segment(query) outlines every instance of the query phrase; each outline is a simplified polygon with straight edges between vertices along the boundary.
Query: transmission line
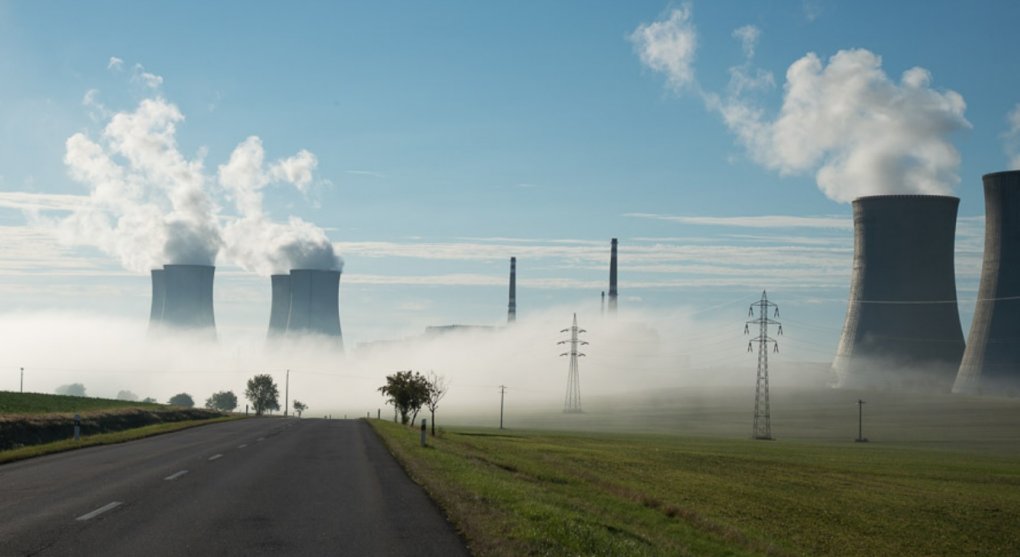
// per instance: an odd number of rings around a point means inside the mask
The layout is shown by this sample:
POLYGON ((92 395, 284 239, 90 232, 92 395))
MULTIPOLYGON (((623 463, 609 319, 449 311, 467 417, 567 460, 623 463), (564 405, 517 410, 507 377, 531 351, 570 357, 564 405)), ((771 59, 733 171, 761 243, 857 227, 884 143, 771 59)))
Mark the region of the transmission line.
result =
POLYGON ((578 327, 576 313, 573 316, 573 322, 570 328, 561 330, 560 333, 571 332, 571 339, 560 341, 556 344, 570 344, 570 351, 560 354, 560 356, 570 356, 567 389, 564 406, 564 413, 582 413, 579 385, 579 379, 578 358, 586 355, 578 351, 578 346, 590 344, 588 342, 579 340, 578 335, 587 331, 578 327))
POLYGON ((757 324, 759 333, 757 337, 750 339, 748 343, 748 352, 753 352, 753 345, 756 341, 758 345, 758 358, 753 430, 752 438, 763 440, 772 440, 768 377, 768 355, 770 342, 774 347, 774 351, 778 353, 778 342, 768 336, 768 326, 773 325, 778 326, 777 334, 782 336, 782 326, 780 322, 769 319, 768 314, 770 307, 774 310, 773 317, 778 317, 779 313, 778 306, 767 299, 766 291, 763 290, 761 299, 749 306, 749 317, 755 317, 755 307, 759 308, 757 318, 745 322, 744 334, 750 334, 750 324, 757 324))

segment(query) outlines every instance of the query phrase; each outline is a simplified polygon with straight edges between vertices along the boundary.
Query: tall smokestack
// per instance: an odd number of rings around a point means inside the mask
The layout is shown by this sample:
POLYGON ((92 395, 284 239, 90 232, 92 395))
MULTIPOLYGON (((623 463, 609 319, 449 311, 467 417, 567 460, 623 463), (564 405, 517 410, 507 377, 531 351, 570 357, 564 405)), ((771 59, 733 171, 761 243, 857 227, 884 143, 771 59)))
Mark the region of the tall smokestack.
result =
POLYGON ((516 257, 511 257, 510 262, 509 302, 508 309, 508 323, 516 322, 516 257))
POLYGON ((978 394, 983 393, 1016 395, 1020 390, 1020 171, 1009 171, 983 175, 986 208, 985 239, 982 271, 975 313, 959 372, 953 387, 953 393, 978 394))
POLYGON ((204 265, 169 264, 164 266, 164 305, 162 313, 162 323, 171 327, 186 329, 207 330, 215 338, 215 323, 213 305, 213 288, 215 267, 204 265))
POLYGON ((290 273, 289 285, 290 289, 290 308, 287 326, 287 334, 316 334, 336 338, 342 349, 342 339, 339 312, 338 290, 341 271, 325 270, 293 269, 290 273))
POLYGON ((605 304, 606 292, 602 290, 601 294, 601 298, 600 315, 604 315, 605 311, 605 304))
POLYGON ((152 296, 150 314, 150 329, 157 327, 161 324, 163 317, 163 312, 165 300, 165 271, 162 269, 151 269, 152 296))
POLYGON ((277 337, 286 333, 290 310, 291 299, 290 282, 290 275, 271 275, 271 313, 269 322, 268 337, 277 337))
POLYGON ((964 343, 957 305, 954 263, 955 222, 959 200, 955 197, 924 195, 884 195, 862 197, 853 202, 855 236, 853 265, 848 311, 833 366, 838 386, 852 388, 880 387, 948 390, 964 350, 964 343))
POLYGON ((615 314, 617 310, 617 299, 618 295, 617 284, 617 250, 618 242, 616 238, 612 238, 611 243, 611 253, 609 285, 609 310, 611 314, 615 314))

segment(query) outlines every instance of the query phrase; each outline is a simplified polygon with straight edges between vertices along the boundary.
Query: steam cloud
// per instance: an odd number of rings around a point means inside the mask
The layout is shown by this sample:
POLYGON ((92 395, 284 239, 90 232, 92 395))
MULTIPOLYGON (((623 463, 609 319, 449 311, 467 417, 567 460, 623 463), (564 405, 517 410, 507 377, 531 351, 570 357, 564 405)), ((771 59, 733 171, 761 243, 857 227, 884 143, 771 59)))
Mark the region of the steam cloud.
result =
POLYGON ((251 136, 235 148, 228 163, 219 167, 219 181, 232 196, 242 217, 225 225, 226 255, 244 268, 264 275, 286 272, 290 269, 317 269, 342 270, 342 260, 336 255, 332 244, 321 229, 299 218, 291 217, 286 224, 273 222, 264 215, 261 190, 271 183, 278 182, 290 183, 303 190, 310 186, 317 159, 313 154, 304 150, 293 156, 265 166, 262 142, 258 137, 251 136))
MULTIPOLYGON (((55 226, 63 240, 72 245, 90 245, 118 258, 127 270, 142 272, 169 264, 214 265, 221 251, 228 260, 248 270, 264 274, 285 272, 292 268, 341 270, 342 262, 322 229, 295 216, 284 223, 274 222, 264 213, 261 190, 273 183, 289 183, 305 194, 310 189, 317 160, 307 149, 265 166, 261 139, 252 135, 236 147, 227 163, 218 167, 218 177, 206 176, 201 154, 190 160, 179 151, 176 139, 177 125, 185 119, 180 109, 160 96, 145 99, 132 111, 111 113, 95 101, 95 91, 89 91, 86 104, 100 108, 110 119, 97 140, 78 132, 66 140, 65 163, 71 178, 90 187, 88 200, 55 226), (210 192, 216 180, 236 205, 238 216, 223 216, 210 192)), ((163 78, 143 71, 139 64, 134 72, 148 87, 158 88, 163 78)), ((121 67, 120 59, 111 58, 110 67, 121 67)))
POLYGON ((651 69, 665 73, 670 87, 676 90, 681 86, 696 91, 710 110, 716 111, 758 164, 784 175, 814 172, 818 187, 833 200, 847 202, 868 194, 949 194, 958 182, 959 154, 948 139, 953 133, 971 126, 964 116, 966 106, 962 96, 951 90, 941 92, 931 87, 932 74, 918 66, 905 71, 897 82, 890 79, 882 69, 881 57, 865 49, 840 50, 825 63, 812 52, 795 61, 787 70, 782 107, 774 120, 766 117, 763 110, 745 96, 747 92, 772 87, 772 74, 750 67, 760 32, 750 25, 734 31, 747 58, 744 64, 730 69, 731 79, 726 95, 701 90, 692 71, 697 32, 691 21, 691 8, 687 4, 661 21, 641 26, 630 36, 641 61, 651 69))
POLYGON ((1007 120, 1009 127, 1008 131, 1004 134, 1006 153, 1009 158, 1008 164, 1011 170, 1020 170, 1020 104, 1018 104, 1007 114, 1007 120))

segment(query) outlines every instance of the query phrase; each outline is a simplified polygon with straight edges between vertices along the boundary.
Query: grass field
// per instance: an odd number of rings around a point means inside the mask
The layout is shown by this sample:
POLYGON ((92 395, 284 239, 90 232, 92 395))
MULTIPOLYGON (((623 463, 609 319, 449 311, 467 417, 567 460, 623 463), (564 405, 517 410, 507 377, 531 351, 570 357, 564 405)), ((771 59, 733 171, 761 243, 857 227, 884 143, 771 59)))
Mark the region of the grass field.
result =
POLYGON ((4 391, 0 391, 0 414, 37 414, 41 413, 78 412, 124 408, 147 408, 151 409, 166 408, 166 406, 159 404, 84 397, 31 393, 19 393, 4 391))
POLYGON ((444 433, 427 448, 418 448, 418 432, 389 422, 372 420, 373 425, 408 471, 442 505, 478 555, 1017 555, 1020 537, 1020 461, 1015 457, 888 445, 673 437, 669 436, 455 429, 444 433))

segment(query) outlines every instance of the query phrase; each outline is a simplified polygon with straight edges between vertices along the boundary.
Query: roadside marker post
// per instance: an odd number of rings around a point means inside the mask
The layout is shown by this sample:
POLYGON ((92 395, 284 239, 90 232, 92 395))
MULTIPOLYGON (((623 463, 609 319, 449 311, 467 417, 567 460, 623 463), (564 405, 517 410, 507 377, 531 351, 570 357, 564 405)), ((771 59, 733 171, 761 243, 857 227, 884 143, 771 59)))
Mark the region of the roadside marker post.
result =
POLYGON ((426 433, 426 424, 427 420, 422 418, 421 422, 420 443, 420 447, 425 447, 427 438, 426 433))
POLYGON ((74 420, 74 441, 80 441, 80 415, 75 413, 74 420))

